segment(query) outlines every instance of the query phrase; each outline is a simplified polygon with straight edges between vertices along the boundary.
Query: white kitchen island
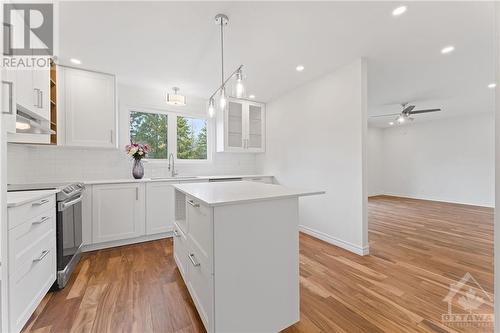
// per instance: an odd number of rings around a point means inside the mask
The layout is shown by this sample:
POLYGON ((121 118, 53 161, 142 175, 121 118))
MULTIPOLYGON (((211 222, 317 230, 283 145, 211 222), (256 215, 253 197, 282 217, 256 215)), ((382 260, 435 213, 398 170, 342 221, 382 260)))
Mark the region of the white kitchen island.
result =
POLYGON ((175 184, 174 258, 207 331, 211 333, 236 333, 240 332, 265 333, 278 332, 299 321, 299 266, 298 201, 299 196, 319 194, 324 192, 311 192, 289 189, 284 186, 243 181, 241 182, 175 184))

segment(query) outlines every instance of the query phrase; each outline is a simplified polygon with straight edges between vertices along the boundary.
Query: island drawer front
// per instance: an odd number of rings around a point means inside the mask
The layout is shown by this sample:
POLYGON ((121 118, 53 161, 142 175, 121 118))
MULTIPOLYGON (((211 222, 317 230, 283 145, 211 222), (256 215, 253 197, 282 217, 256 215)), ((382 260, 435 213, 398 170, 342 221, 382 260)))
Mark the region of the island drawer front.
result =
POLYGON ((55 208, 52 209, 32 218, 20 225, 10 230, 9 231, 9 258, 10 268, 14 271, 16 270, 18 265, 22 262, 24 257, 29 254, 30 248, 44 237, 47 233, 51 232, 55 236, 55 208))
MULTIPOLYGON (((189 248, 195 248, 199 251, 198 258, 201 261, 208 267, 212 267, 212 254, 213 250, 212 246, 213 240, 213 234, 212 217, 213 213, 212 208, 199 203, 195 199, 187 197, 187 215, 188 231, 187 236, 189 240, 189 248)), ((212 268, 209 273, 213 273, 212 268)))
POLYGON ((213 276, 211 272, 211 266, 207 266, 208 264, 202 260, 200 260, 200 253, 196 248, 192 246, 191 239, 189 239, 188 260, 189 260, 188 267, 188 277, 186 284, 200 316, 206 328, 207 332, 212 332, 213 313, 214 299, 214 283, 213 276), (189 256, 193 256, 190 259, 189 256))
POLYGON ((12 207, 8 209, 8 228, 11 229, 15 227, 40 214, 49 209, 55 209, 55 195, 50 195, 50 196, 16 207, 12 207))
POLYGON ((24 324, 29 318, 41 300, 48 291, 56 279, 56 251, 55 236, 51 231, 29 250, 30 254, 27 260, 23 261, 16 271, 10 277, 9 293, 10 315, 10 323, 12 331, 20 331, 24 324))
POLYGON ((189 262, 188 255, 188 251, 187 238, 180 227, 175 222, 173 231, 174 235, 174 258, 176 262, 180 272, 185 281, 187 277, 187 270, 189 262))

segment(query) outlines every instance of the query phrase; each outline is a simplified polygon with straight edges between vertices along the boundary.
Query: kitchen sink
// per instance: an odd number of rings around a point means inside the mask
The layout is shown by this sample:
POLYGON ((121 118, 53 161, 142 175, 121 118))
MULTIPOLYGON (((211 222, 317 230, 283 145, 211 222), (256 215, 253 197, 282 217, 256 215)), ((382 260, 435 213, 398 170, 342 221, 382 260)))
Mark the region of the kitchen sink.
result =
POLYGON ((201 177, 195 176, 177 176, 173 177, 152 177, 151 180, 167 180, 184 179, 198 179, 201 177))

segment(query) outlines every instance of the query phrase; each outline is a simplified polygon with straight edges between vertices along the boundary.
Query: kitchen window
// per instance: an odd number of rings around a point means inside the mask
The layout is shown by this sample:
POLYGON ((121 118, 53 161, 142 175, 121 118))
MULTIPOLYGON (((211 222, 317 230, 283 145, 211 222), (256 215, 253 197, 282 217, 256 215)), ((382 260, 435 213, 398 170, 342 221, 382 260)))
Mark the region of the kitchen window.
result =
POLYGON ((209 160, 208 143, 208 122, 205 118, 189 116, 181 116, 174 113, 165 112, 141 111, 134 110, 129 112, 129 128, 130 138, 132 142, 137 143, 150 144, 151 151, 148 157, 149 160, 165 160, 172 153, 178 161, 194 162, 195 161, 205 161, 209 160))
POLYGON ((130 112, 130 137, 132 142, 136 143, 149 144, 151 151, 149 154, 149 159, 164 159, 168 158, 168 115, 164 114, 141 112, 134 112, 130 112))
POLYGON ((177 159, 186 160, 207 160, 207 122, 205 119, 177 116, 177 159))

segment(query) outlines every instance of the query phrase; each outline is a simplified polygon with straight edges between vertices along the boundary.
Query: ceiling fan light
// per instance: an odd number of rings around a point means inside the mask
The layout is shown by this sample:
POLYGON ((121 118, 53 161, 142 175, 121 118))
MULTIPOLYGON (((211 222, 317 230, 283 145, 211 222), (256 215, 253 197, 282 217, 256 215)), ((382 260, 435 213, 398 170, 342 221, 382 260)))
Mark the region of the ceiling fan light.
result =
POLYGON ((405 118, 405 117, 401 115, 397 118, 397 122, 401 124, 402 123, 404 123, 406 119, 405 118))
POLYGON ((181 106, 185 106, 186 104, 186 97, 183 95, 178 94, 179 89, 178 87, 174 87, 173 90, 174 90, 174 94, 172 94, 168 93, 166 99, 166 103, 170 105, 181 106))

